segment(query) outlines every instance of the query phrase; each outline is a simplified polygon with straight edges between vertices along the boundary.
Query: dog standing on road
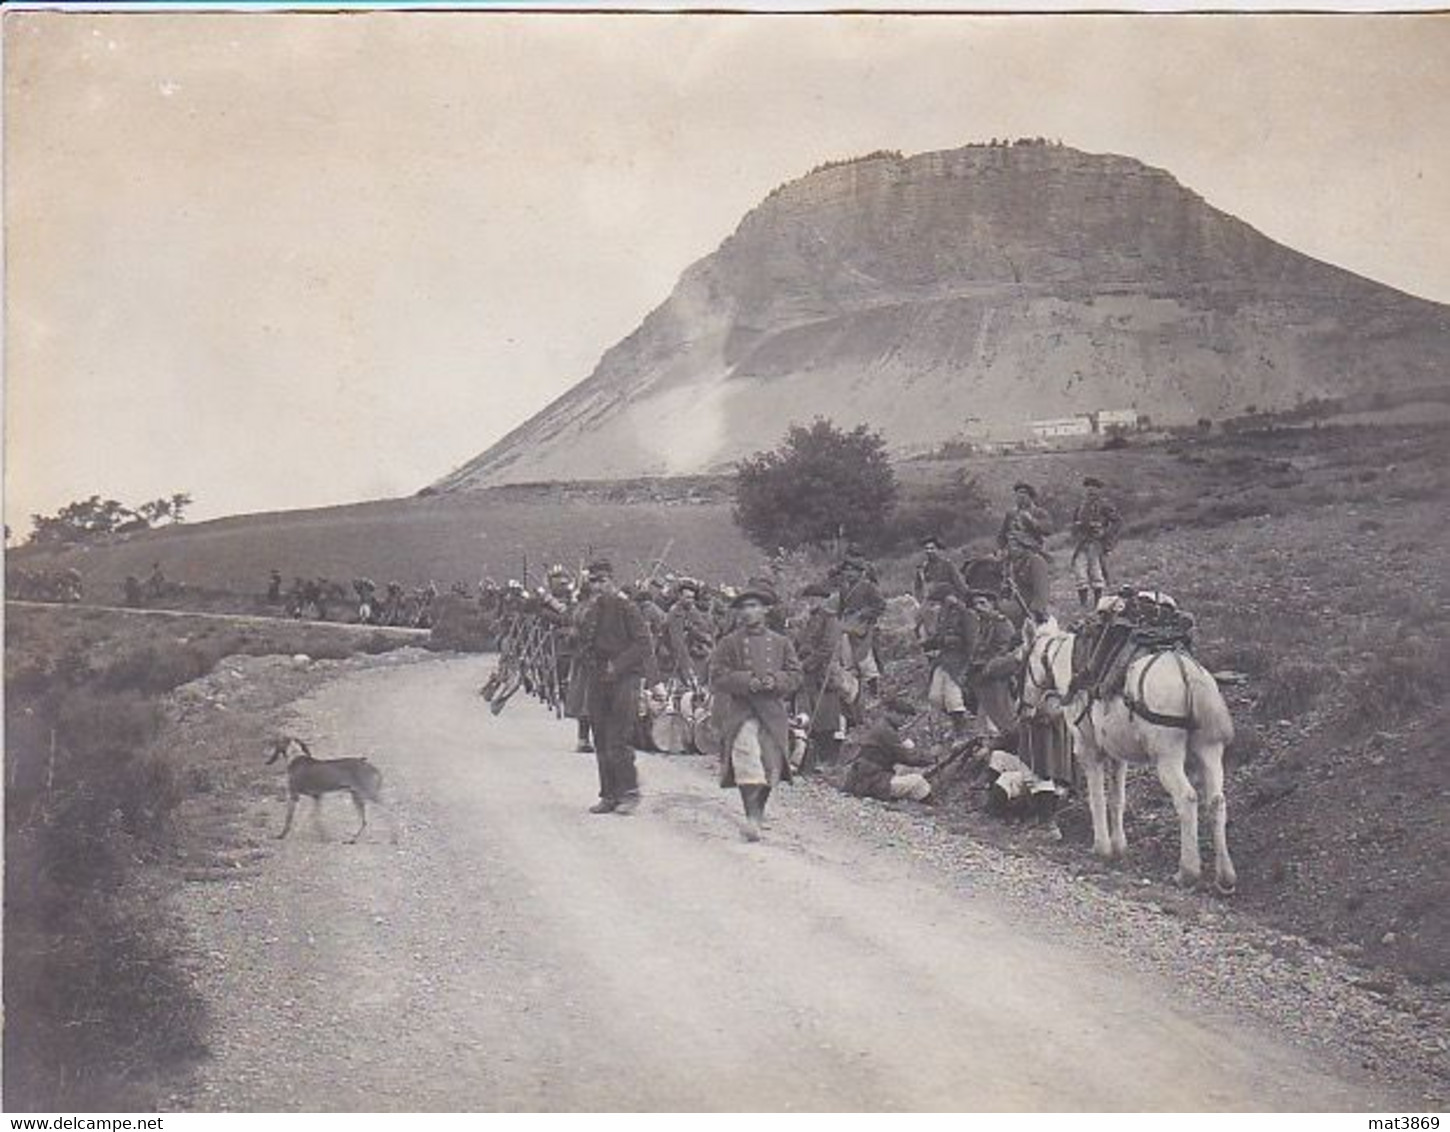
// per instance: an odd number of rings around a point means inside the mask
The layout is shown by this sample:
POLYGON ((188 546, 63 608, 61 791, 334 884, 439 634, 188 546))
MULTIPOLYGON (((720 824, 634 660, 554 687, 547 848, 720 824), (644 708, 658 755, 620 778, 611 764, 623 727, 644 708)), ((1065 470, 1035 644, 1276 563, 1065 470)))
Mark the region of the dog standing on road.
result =
POLYGON ((285 838, 292 826, 296 806, 300 795, 313 797, 315 816, 320 814, 321 796, 327 793, 345 791, 350 794, 360 820, 359 828, 345 843, 354 844, 367 826, 366 801, 380 804, 381 772, 365 758, 315 759, 305 741, 289 736, 273 739, 268 765, 285 758, 293 743, 303 752, 287 761, 288 805, 284 826, 277 839, 285 838))

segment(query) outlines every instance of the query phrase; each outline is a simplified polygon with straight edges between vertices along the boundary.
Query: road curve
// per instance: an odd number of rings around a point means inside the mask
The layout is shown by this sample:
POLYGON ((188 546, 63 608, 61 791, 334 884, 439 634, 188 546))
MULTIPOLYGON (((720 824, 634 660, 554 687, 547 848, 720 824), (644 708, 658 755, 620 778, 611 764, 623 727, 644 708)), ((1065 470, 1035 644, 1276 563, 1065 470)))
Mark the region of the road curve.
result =
MULTIPOLYGON (((214 1110, 1368 1110, 1385 1100, 1344 1071, 1239 1018, 1193 1010, 1167 981, 1074 940, 1070 924, 1023 923, 988 891, 888 846, 866 846, 853 834, 844 802, 838 820, 804 822, 781 790, 764 843, 741 839, 735 795, 719 790, 702 759, 641 756, 645 803, 634 817, 587 815, 596 785, 592 758, 569 752, 572 729, 532 702, 517 701, 495 718, 476 694, 489 661, 436 660, 344 677, 301 704, 295 726, 323 756, 366 753, 383 769, 398 843, 380 815, 355 847, 342 844, 352 810, 336 798, 323 814, 330 841, 306 817, 255 877, 229 885, 188 885, 185 912, 204 957, 198 977, 213 1009, 215 1056, 202 1067, 193 1105, 214 1110)), ((257 833, 279 827, 281 801, 267 796, 253 807, 257 833)))

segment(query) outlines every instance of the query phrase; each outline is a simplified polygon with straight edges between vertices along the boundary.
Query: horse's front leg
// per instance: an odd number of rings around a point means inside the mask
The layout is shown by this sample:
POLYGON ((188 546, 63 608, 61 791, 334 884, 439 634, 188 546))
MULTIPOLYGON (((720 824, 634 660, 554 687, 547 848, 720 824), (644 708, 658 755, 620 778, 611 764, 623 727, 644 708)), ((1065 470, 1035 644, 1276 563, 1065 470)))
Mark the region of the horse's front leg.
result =
POLYGON ((1126 856, 1127 846, 1124 821, 1125 817, 1125 793, 1127 769, 1126 762, 1114 760, 1107 765, 1110 778, 1108 786, 1107 811, 1111 856, 1120 859, 1126 856))
POLYGON ((1182 887, 1195 887, 1201 878, 1201 859, 1198 838, 1198 796, 1185 772, 1186 743, 1179 743, 1172 751, 1157 755, 1156 766, 1160 781, 1172 798, 1180 821, 1180 863, 1177 880, 1182 887))
POLYGON ((1085 748, 1082 753, 1082 763, 1087 785, 1088 801, 1093 831, 1093 851, 1099 857, 1110 859, 1112 855, 1109 833, 1103 760, 1095 749, 1085 748))

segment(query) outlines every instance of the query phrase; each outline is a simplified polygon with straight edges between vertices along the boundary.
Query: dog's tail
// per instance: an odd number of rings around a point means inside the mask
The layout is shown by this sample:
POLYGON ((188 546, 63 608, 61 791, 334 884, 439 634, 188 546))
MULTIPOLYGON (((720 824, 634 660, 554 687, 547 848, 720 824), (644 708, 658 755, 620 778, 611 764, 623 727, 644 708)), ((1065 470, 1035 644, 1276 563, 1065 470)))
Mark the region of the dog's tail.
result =
POLYGON ((382 773, 365 758, 360 758, 357 776, 361 791, 371 801, 381 803, 380 793, 382 784, 382 773))

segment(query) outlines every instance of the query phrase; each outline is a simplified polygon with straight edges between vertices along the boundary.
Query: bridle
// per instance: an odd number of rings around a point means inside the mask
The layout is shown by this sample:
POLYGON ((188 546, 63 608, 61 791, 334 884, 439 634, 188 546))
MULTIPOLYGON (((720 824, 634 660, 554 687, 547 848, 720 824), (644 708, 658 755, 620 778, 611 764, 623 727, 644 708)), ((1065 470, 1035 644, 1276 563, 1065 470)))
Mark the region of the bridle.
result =
POLYGON ((1064 695, 1064 690, 1057 688, 1054 672, 1055 663, 1062 649, 1070 641, 1070 636, 1063 635, 1045 643, 1041 653, 1042 665, 1042 674, 1041 679, 1033 669, 1032 661, 1035 650, 1029 645, 1024 661, 1024 682, 1030 685, 1044 694, 1044 701, 1054 697, 1060 702, 1064 695))

